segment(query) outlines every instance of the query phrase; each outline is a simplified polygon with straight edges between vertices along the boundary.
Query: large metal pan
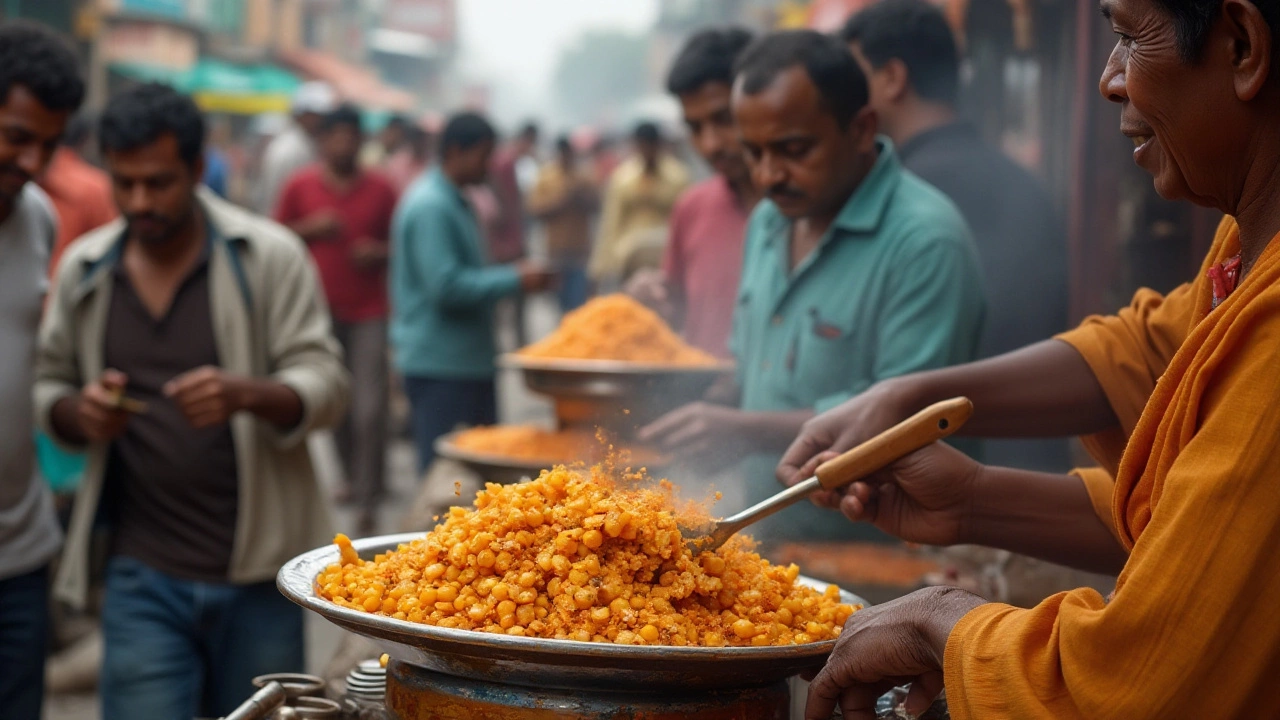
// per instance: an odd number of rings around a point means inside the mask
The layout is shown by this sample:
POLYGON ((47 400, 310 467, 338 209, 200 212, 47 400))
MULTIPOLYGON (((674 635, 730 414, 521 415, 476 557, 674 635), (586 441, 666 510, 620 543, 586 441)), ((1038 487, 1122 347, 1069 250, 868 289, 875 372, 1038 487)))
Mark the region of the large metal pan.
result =
MULTIPOLYGON (((508 684, 558 689, 681 690, 742 687, 773 682, 822 666, 836 641, 779 647, 692 647, 630 646, 508 636, 423 625, 343 608, 317 596, 314 578, 340 557, 336 546, 326 546, 304 554, 286 563, 278 573, 277 586, 286 597, 341 627, 373 639, 397 659, 452 676, 508 684)), ((421 537, 422 532, 359 539, 352 544, 365 558, 421 537)), ((843 602, 862 604, 860 597, 842 591, 843 602)), ((826 584, 802 577, 801 582, 821 588, 826 584)))

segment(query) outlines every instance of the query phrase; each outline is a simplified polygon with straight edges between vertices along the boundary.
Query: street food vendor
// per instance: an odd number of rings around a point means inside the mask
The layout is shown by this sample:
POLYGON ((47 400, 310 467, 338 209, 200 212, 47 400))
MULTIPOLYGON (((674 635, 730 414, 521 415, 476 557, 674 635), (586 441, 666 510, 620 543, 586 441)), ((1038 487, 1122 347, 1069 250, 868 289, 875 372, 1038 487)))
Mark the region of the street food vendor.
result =
MULTIPOLYGON (((737 362, 737 399, 728 404, 695 403, 679 408, 643 429, 641 438, 683 458, 717 458, 712 465, 748 458, 741 466, 749 502, 777 492, 770 472, 779 454, 807 419, 838 404, 885 378, 974 359, 984 311, 984 298, 976 251, 960 213, 941 193, 902 168, 890 139, 878 134, 876 116, 869 106, 866 78, 841 41, 809 30, 776 33, 755 42, 739 59, 731 104, 754 181, 766 194, 748 223, 742 276, 730 343, 737 362)), ((841 517, 797 504, 756 528, 756 536, 820 538, 849 537, 851 528, 841 517)))
POLYGON ((847 718, 872 718, 874 698, 889 685, 915 678, 911 707, 919 711, 944 684, 955 719, 1277 717, 1280 713, 1280 628, 1275 609, 1280 577, 1273 550, 1280 531, 1280 375, 1274 366, 1280 334, 1280 171, 1280 70, 1274 67, 1280 6, 1248 0, 1103 0, 1101 8, 1119 38, 1101 77, 1100 92, 1121 106, 1120 130, 1134 141, 1134 162, 1152 174, 1160 195, 1223 210, 1225 218, 1198 279, 1163 298, 1144 290, 1116 316, 1090 319, 1072 333, 987 361, 883 383, 807 425, 778 470, 790 482, 831 451, 846 449, 936 396, 968 395, 977 409, 965 431, 986 435, 1083 435, 1102 468, 1062 476, 984 467, 940 443, 909 456, 870 482, 819 500, 902 538, 931 544, 976 543, 1009 549, 1080 567, 1121 573, 1110 598, 1083 589, 1054 595, 1030 610, 994 604, 956 589, 928 589, 854 615, 809 694, 807 717, 827 719, 838 704, 847 718))

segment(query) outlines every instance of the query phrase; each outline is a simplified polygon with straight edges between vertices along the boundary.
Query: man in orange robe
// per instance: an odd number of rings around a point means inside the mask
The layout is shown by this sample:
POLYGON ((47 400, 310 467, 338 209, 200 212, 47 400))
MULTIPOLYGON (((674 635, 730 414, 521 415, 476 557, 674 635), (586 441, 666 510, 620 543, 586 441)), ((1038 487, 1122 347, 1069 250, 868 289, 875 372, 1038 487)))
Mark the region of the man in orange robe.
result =
POLYGON ((856 444, 930 400, 965 393, 978 409, 965 431, 979 435, 1080 434, 1102 467, 1059 476, 980 466, 943 445, 930 446, 841 494, 824 494, 819 501, 906 539, 935 544, 972 543, 995 546, 1086 569, 1119 571, 1118 587, 1109 599, 1088 588, 1055 595, 1029 610, 994 604, 953 588, 925 590, 855 614, 810 691, 808 717, 825 719, 838 704, 848 718, 871 718, 875 698, 891 685, 913 681, 908 705, 921 710, 945 684, 952 716, 960 719, 1280 717, 1280 627, 1272 599, 1280 592, 1280 569, 1270 555, 1280 530, 1280 371, 1275 362, 1280 335, 1280 219, 1273 210, 1280 186, 1274 172, 1280 144, 1272 129, 1280 112, 1280 72, 1273 68, 1280 9, 1249 0, 1103 0, 1102 7, 1119 38, 1100 83, 1104 96, 1122 105, 1121 129, 1135 141, 1135 161, 1150 172, 1161 195, 1214 207, 1226 214, 1199 278, 1164 297, 1144 290, 1116 317, 1092 318, 1070 333, 988 361, 894 380, 809 423, 778 469, 788 483, 830 455, 856 444))

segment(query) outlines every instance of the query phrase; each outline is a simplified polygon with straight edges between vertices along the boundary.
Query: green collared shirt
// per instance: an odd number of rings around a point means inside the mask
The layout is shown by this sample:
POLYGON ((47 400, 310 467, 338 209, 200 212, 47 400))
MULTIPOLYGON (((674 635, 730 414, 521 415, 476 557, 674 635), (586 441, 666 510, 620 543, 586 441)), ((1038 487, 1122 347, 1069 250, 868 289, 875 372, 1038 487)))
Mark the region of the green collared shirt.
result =
MULTIPOLYGON (((885 378, 974 360, 985 309, 984 291, 976 251, 965 223, 956 207, 939 191, 902 168, 890 140, 878 138, 879 157, 868 175, 844 206, 814 252, 794 269, 790 270, 790 238, 793 225, 770 200, 762 201, 753 214, 746 233, 743 271, 731 342, 745 411, 828 410, 885 378)), ((755 500, 777 491, 770 465, 755 461, 746 465, 750 496, 755 500)), ((776 517, 783 519, 800 505, 776 517)))
POLYGON ((520 293, 520 276, 513 265, 490 265, 486 245, 475 216, 460 190, 437 166, 411 185, 398 204, 392 226, 392 252, 389 270, 392 311, 390 333, 396 367, 403 375, 450 379, 486 379, 494 377, 496 349, 492 308, 499 299, 520 293))

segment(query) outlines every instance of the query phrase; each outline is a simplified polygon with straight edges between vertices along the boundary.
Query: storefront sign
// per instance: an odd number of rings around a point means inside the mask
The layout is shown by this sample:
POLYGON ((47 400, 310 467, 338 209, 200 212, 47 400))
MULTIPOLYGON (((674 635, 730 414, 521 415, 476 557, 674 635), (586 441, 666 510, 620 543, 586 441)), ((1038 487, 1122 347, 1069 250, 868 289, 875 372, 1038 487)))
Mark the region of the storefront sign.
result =
POLYGON ((382 15, 381 27, 393 30, 417 34, 426 37, 439 44, 453 44, 456 33, 456 9, 454 0, 387 0, 382 15))

